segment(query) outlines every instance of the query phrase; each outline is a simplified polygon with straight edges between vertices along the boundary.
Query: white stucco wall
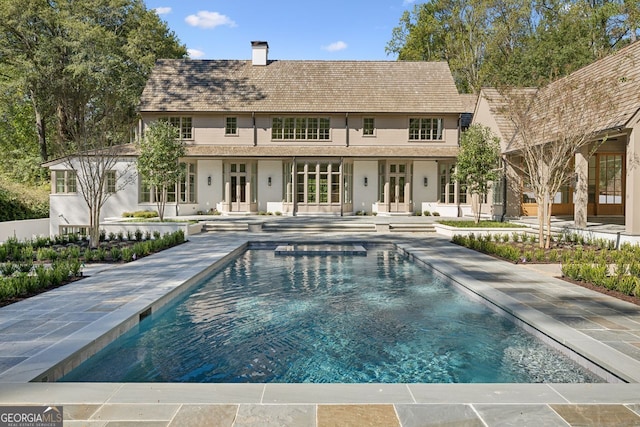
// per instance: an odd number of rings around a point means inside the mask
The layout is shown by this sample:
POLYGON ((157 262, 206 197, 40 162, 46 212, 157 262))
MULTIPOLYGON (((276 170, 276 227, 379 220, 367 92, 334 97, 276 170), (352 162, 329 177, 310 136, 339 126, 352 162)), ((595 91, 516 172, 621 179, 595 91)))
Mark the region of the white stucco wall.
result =
POLYGON ((434 202, 438 200, 438 180, 437 182, 438 166, 437 161, 415 161, 413 165, 413 192, 414 210, 419 211, 423 202, 434 202), (424 185, 424 178, 427 178, 427 186, 424 185))
POLYGON ((13 221, 0 222, 0 242, 4 242, 9 238, 16 238, 21 241, 33 239, 38 236, 49 236, 50 234, 49 218, 13 221))
POLYGON ((211 209, 215 209, 217 204, 223 200, 223 171, 222 160, 198 160, 197 165, 197 211, 207 212, 211 209), (211 177, 211 183, 209 186, 209 177, 211 177))
POLYGON ((270 210, 267 204, 269 202, 282 202, 284 195, 282 194, 283 180, 283 172, 282 161, 278 160, 262 160, 258 162, 258 175, 257 180, 258 190, 258 211, 265 212, 270 210), (269 178, 271 178, 271 185, 269 185, 269 178))
POLYGON ((373 160, 369 161, 354 161, 353 172, 353 204, 354 212, 360 211, 364 211, 370 214, 372 211, 372 206, 378 199, 377 193, 378 185, 378 161, 373 160), (364 178, 367 177, 367 186, 364 185, 364 178))
MULTIPOLYGON (((101 209, 101 221, 109 217, 121 217, 123 212, 139 210, 137 201, 138 195, 137 174, 133 165, 130 161, 122 161, 117 163, 113 169, 117 171, 117 181, 116 186, 119 190, 112 194, 101 209)), ((50 220, 49 231, 51 235, 59 234, 59 226, 85 226, 89 224, 88 208, 80 190, 79 183, 77 187, 78 192, 73 194, 55 193, 50 194, 50 220)), ((51 170, 67 170, 71 169, 69 164, 62 163, 51 167, 51 170)), ((76 165, 77 175, 82 173, 76 165)))

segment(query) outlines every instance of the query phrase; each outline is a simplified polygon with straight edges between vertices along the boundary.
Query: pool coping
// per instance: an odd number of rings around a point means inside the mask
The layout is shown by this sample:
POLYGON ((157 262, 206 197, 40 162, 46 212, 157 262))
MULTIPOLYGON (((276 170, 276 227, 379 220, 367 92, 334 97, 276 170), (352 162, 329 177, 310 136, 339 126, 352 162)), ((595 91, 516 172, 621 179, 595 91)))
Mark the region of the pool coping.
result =
MULTIPOLYGON (((150 307, 155 310, 165 303, 168 295, 186 290, 193 281, 210 271, 216 262, 223 262, 231 253, 242 250, 250 242, 285 242, 306 241, 310 238, 326 241, 368 241, 394 244, 421 260, 430 259, 427 263, 442 274, 461 276, 473 292, 480 294, 487 291, 487 284, 471 273, 501 263, 501 269, 515 274, 513 265, 458 247, 437 236, 346 234, 284 235, 274 236, 255 233, 236 233, 228 236, 212 235, 191 236, 191 242, 113 269, 108 269, 73 284, 64 292, 72 292, 84 288, 83 282, 92 286, 107 277, 120 280, 124 277, 132 277, 147 285, 147 294, 139 295, 97 322, 92 323, 34 354, 22 368, 11 368, 0 373, 0 404, 69 404, 92 403, 98 404, 211 403, 215 404, 230 403, 273 405, 290 404, 388 403, 393 404, 447 403, 544 404, 571 404, 576 403, 629 404, 640 405, 640 384, 462 384, 195 384, 49 383, 28 382, 56 364, 59 369, 71 369, 73 364, 53 361, 73 349, 88 357, 87 344, 98 342, 104 344, 95 334, 115 325, 115 335, 123 334, 122 322, 137 322, 139 315, 150 307), (170 280, 160 287, 149 286, 150 277, 144 272, 174 264, 180 257, 185 257, 176 268, 168 272, 170 280), (116 322, 118 315, 122 321, 116 322)), ((575 336, 563 337, 558 335, 553 338, 561 343, 574 341, 588 350, 595 349, 594 359, 604 365, 622 362, 623 367, 635 369, 639 361, 577 331, 575 336), (601 346, 609 348, 614 359, 608 359, 601 353, 601 346)), ((11 325, 11 317, 22 313, 21 319, 29 318, 30 311, 46 305, 46 297, 35 298, 0 309, 0 328, 8 329, 11 325)), ((500 291, 496 290, 511 308, 526 309, 527 321, 550 320, 535 313, 535 309, 517 303, 500 291)), ((527 271, 519 272, 530 282, 538 281, 551 288, 563 285, 560 280, 527 271)), ((639 313, 640 308, 610 298, 608 305, 639 313)), ((564 332, 547 326, 556 335, 564 332)), ((49 292, 62 292, 64 287, 49 292)), ((610 297, 599 295, 596 300, 610 297)), ((635 373, 629 373, 628 378, 634 378, 635 373)))

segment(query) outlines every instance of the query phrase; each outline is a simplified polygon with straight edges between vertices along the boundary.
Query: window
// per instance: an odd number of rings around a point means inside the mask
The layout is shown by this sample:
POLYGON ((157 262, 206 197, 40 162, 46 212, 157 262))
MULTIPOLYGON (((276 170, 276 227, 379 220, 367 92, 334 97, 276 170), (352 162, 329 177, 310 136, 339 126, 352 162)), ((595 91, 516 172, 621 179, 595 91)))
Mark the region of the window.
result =
POLYGON ((116 171, 107 171, 106 174, 105 178, 106 182, 106 192, 109 193, 115 193, 116 191, 116 181, 117 183, 116 171))
POLYGON ((439 163, 439 199, 440 203, 448 204, 452 204, 456 203, 456 182, 452 179, 455 172, 455 164, 439 163))
MULTIPOLYGON (((161 189, 154 186, 150 186, 142 181, 140 179, 139 186, 139 203, 156 203, 160 200, 161 196, 161 189)), ((176 185, 167 188, 166 203, 176 203, 176 185)))
POLYGON ((230 135, 238 135, 237 121, 237 117, 226 117, 225 135, 229 136, 230 135))
POLYGON ((57 170, 53 172, 54 188, 54 193, 76 193, 77 189, 76 172, 72 170, 57 170))
POLYGON ((184 163, 185 171, 185 175, 184 179, 180 183, 180 203, 196 203, 196 163, 184 163))
POLYGON ((409 140, 443 140, 443 118, 409 118, 409 140))
POLYGON ((272 119, 272 139, 277 140, 330 140, 330 118, 325 118, 283 117, 276 117, 272 119))
POLYGON ((170 124, 179 129, 180 133, 180 139, 187 140, 193 139, 192 132, 192 117, 169 117, 168 120, 170 124))
POLYGON ((598 196, 597 203, 602 204, 622 204, 624 195, 622 190, 623 174, 623 161, 622 154, 600 154, 598 157, 599 168, 598 173, 599 180, 598 185, 598 196))
POLYGON ((373 118, 363 118, 363 136, 374 136, 375 134, 375 119, 373 118))

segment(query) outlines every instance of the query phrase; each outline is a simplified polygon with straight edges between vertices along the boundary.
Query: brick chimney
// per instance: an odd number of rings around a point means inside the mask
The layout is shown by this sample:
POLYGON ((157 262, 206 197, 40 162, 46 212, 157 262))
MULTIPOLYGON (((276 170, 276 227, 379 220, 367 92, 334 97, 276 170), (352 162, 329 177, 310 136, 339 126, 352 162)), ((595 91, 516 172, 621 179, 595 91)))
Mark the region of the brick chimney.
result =
POLYGON ((255 66, 266 66, 268 62, 268 43, 265 41, 251 41, 252 49, 252 64, 255 66))

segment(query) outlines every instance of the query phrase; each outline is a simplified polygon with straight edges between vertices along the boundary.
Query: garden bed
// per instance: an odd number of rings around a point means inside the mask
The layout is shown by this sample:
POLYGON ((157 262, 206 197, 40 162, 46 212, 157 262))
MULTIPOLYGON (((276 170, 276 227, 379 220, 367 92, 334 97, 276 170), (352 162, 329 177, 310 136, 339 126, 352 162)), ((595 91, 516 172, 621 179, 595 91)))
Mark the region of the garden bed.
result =
POLYGON ((90 248, 87 240, 76 235, 58 236, 53 238, 43 237, 21 242, 16 239, 10 239, 0 245, 0 306, 4 306, 77 280, 83 277, 83 267, 92 263, 122 263, 129 262, 180 244, 186 240, 182 229, 162 236, 158 233, 143 233, 137 230, 126 235, 120 233, 107 235, 102 233, 98 248, 90 248))
POLYGON ((587 240, 577 235, 569 235, 555 236, 549 249, 539 248, 535 234, 519 234, 515 232, 511 235, 507 234, 477 235, 473 234, 463 235, 453 235, 452 242, 514 263, 561 263, 562 278, 573 283, 640 305, 640 246, 626 243, 615 249, 615 242, 602 239, 587 240))

